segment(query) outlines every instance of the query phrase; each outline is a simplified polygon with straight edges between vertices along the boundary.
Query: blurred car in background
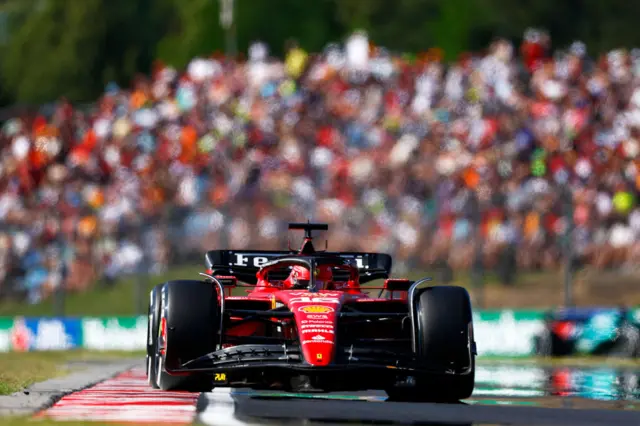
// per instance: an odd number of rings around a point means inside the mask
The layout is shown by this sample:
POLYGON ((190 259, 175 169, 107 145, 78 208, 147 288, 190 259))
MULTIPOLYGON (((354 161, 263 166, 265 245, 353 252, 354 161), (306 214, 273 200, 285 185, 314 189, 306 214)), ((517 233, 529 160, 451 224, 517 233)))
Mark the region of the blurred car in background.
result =
POLYGON ((591 308, 566 308, 553 311, 548 313, 544 330, 535 337, 535 350, 537 355, 548 356, 587 355, 608 355, 613 356, 640 357, 640 321, 633 317, 633 312, 623 308, 591 308))
POLYGON ((599 400, 634 400, 640 389, 640 373, 632 369, 620 369, 605 367, 587 368, 553 368, 549 373, 547 387, 551 396, 556 396, 585 398, 599 400))

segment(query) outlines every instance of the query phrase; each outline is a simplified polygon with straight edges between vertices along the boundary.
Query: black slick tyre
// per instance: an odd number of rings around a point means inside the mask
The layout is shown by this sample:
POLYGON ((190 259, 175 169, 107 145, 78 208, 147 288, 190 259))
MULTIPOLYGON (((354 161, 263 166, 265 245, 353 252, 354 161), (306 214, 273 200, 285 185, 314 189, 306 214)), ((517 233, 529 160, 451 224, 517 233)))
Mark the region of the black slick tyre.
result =
POLYGON ((220 310, 217 291, 213 284, 200 281, 186 280, 166 282, 162 289, 160 322, 164 319, 166 326, 164 342, 160 339, 165 352, 156 356, 156 386, 163 390, 179 390, 193 392, 207 391, 212 389, 212 381, 210 376, 204 375, 195 375, 181 376, 168 374, 165 368, 176 369, 185 362, 215 351, 219 333, 220 321, 220 310))
POLYGON ((620 327, 620 336, 611 352, 612 356, 634 359, 640 357, 640 330, 631 324, 625 323, 620 327))
POLYGON ((434 286, 428 287, 418 294, 414 302, 416 311, 415 324, 416 329, 415 346, 416 355, 430 365, 438 365, 445 369, 452 369, 459 373, 433 376, 429 375, 416 376, 416 387, 388 389, 387 393, 391 400, 401 400, 447 402, 454 402, 471 397, 475 383, 475 344, 473 340, 472 311, 469 294, 464 288, 455 286, 434 286))
POLYGON ((146 367, 147 379, 150 386, 157 389, 156 378, 156 360, 157 346, 159 333, 160 313, 161 293, 160 293, 162 285, 156 285, 150 293, 150 298, 148 312, 147 340, 146 357, 146 367))
POLYGON ((534 338, 534 346, 536 355, 544 357, 550 357, 554 355, 554 342, 555 338, 552 332, 548 329, 544 329, 542 333, 534 338))

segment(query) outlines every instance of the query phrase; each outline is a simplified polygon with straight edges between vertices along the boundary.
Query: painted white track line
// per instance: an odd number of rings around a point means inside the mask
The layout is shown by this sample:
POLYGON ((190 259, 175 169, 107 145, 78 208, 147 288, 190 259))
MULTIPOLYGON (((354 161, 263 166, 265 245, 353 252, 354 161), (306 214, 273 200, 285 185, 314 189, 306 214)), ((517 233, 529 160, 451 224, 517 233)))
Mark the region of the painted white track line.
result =
POLYGON ((246 426, 251 424, 237 419, 235 415, 236 408, 233 396, 233 390, 230 388, 215 388, 212 392, 202 394, 207 400, 206 408, 198 415, 198 421, 206 425, 225 426, 246 426))
POLYGON ((147 423, 154 424, 191 424, 195 418, 196 410, 195 405, 199 394, 183 392, 166 392, 152 389, 147 383, 145 369, 133 369, 81 391, 70 394, 62 398, 50 408, 43 411, 35 416, 59 420, 147 423))

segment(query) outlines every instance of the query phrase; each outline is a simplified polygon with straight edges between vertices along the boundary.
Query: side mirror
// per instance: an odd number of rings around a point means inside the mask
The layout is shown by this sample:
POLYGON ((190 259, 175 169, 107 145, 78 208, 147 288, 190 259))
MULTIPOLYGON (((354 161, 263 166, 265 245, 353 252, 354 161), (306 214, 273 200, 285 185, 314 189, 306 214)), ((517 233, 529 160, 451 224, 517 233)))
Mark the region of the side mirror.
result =
POLYGON ((225 276, 213 275, 214 272, 208 269, 206 273, 201 273, 198 275, 204 276, 209 282, 213 282, 214 279, 218 280, 222 285, 224 287, 237 287, 237 278, 234 276, 225 276))
POLYGON ((236 287, 237 285, 237 278, 234 276, 213 276, 225 287, 236 287))
POLYGON ((401 291, 408 291, 411 286, 414 282, 414 281, 407 279, 397 279, 386 279, 384 283, 384 289, 390 292, 401 291))

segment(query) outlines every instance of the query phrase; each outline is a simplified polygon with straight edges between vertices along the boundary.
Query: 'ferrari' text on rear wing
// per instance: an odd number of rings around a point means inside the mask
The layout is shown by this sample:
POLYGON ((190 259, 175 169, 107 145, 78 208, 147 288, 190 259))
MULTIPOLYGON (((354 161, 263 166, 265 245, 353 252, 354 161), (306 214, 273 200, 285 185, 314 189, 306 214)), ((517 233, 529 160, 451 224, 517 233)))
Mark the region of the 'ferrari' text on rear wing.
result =
MULTIPOLYGON (((249 283, 255 283, 257 271, 265 264, 276 259, 293 255, 295 251, 259 251, 213 250, 206 253, 205 258, 207 268, 222 273, 228 273, 235 276, 240 280, 249 283)), ((357 266, 359 271, 364 274, 362 278, 366 277, 367 272, 380 272, 387 276, 391 274, 392 260, 390 255, 382 253, 348 252, 324 252, 315 254, 316 257, 326 256, 352 260, 357 266)), ((376 275, 376 278, 387 278, 376 275)))

